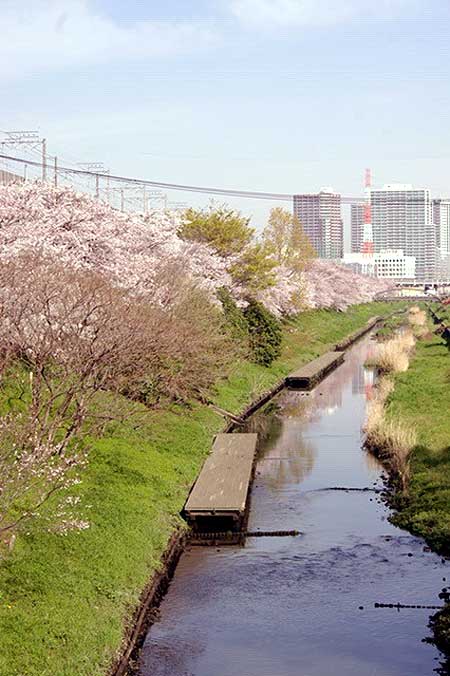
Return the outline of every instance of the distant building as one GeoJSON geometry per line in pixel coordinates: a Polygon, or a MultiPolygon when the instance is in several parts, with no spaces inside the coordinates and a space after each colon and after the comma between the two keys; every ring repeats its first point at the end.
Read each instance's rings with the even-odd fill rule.
{"type": "Polygon", "coordinates": [[[416,280],[420,282],[431,282],[435,280],[437,271],[436,227],[433,223],[432,204],[429,189],[417,189],[407,184],[386,185],[380,189],[371,189],[372,222],[374,243],[376,252],[391,250],[402,250],[406,257],[414,257],[416,262],[415,275],[416,280]]]}
{"type": "Polygon", "coordinates": [[[3,185],[7,185],[11,183],[22,182],[24,181],[23,177],[7,171],[5,170],[0,170],[0,186],[3,185]]]}
{"type": "Polygon", "coordinates": [[[437,271],[437,281],[443,283],[450,283],[450,253],[444,253],[440,250],[438,250],[439,254],[438,258],[437,271]]]}
{"type": "Polygon", "coordinates": [[[438,254],[437,259],[437,279],[441,281],[450,281],[450,199],[439,199],[433,199],[432,208],[432,213],[433,223],[435,227],[437,250],[438,254]]]}
{"type": "Polygon", "coordinates": [[[342,262],[345,266],[349,267],[354,271],[365,275],[405,282],[414,281],[416,274],[416,261],[414,257],[410,256],[405,256],[403,250],[383,250],[370,255],[361,253],[348,253],[344,255],[342,262]]]}
{"type": "Polygon", "coordinates": [[[433,222],[436,228],[436,244],[443,254],[450,254],[450,199],[433,199],[432,210],[433,218],[433,222]]]}
{"type": "Polygon", "coordinates": [[[306,234],[319,257],[324,258],[341,258],[343,254],[343,223],[341,211],[341,196],[329,188],[325,188],[316,194],[302,194],[294,195],[293,202],[293,208],[294,214],[300,221],[306,234]]]}
{"type": "Polygon", "coordinates": [[[375,274],[377,277],[402,281],[414,281],[416,274],[416,257],[404,255],[403,250],[383,250],[374,254],[375,262],[375,274]]]}
{"type": "Polygon", "coordinates": [[[353,252],[349,253],[345,253],[343,257],[339,262],[353,270],[356,273],[374,277],[375,275],[375,262],[374,255],[367,255],[360,252],[353,252]]]}
{"type": "Polygon", "coordinates": [[[362,248],[364,228],[364,219],[365,205],[361,204],[351,204],[351,252],[356,253],[361,252],[362,248]]]}

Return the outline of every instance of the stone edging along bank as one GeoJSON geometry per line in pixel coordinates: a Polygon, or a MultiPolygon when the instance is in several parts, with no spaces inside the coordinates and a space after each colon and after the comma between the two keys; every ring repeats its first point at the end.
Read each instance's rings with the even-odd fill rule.
{"type": "MultiPolygon", "coordinates": [[[[169,586],[179,560],[185,548],[186,542],[186,531],[180,529],[175,531],[169,541],[165,552],[162,558],[160,571],[155,572],[143,593],[138,608],[135,613],[124,641],[124,647],[122,653],[110,671],[110,676],[131,676],[136,672],[137,660],[147,632],[156,619],[156,611],[169,586]]],[[[378,324],[399,312],[394,312],[384,317],[373,317],[362,328],[355,331],[331,348],[340,351],[346,350],[374,328],[378,324]]],[[[239,416],[244,421],[267,403],[286,386],[284,378],[245,408],[239,416]]],[[[236,426],[236,422],[230,422],[224,427],[224,432],[231,432],[236,426]]]]}

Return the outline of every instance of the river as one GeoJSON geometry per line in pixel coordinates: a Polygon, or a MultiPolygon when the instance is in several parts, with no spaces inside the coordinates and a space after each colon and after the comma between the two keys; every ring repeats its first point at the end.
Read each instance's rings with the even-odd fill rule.
{"type": "Polygon", "coordinates": [[[251,502],[249,530],[301,530],[301,537],[249,538],[244,547],[191,547],[182,557],[166,597],[161,604],[159,621],[150,628],[140,657],[139,676],[431,676],[439,663],[436,648],[423,642],[431,610],[376,608],[375,603],[439,605],[438,594],[445,585],[447,564],[425,548],[423,541],[389,524],[388,511],[376,490],[382,487],[382,467],[361,448],[362,428],[374,380],[373,371],[363,365],[374,344],[369,336],[347,351],[345,362],[309,394],[285,390],[248,422],[248,430],[260,432],[260,445],[251,502]],[[337,488],[367,488],[371,491],[333,490],[337,488]]]}

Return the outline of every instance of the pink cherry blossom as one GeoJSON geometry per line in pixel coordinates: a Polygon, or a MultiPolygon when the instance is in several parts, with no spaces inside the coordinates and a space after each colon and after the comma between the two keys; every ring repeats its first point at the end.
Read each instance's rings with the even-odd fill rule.
{"type": "MultiPolygon", "coordinates": [[[[25,251],[37,251],[75,268],[92,269],[105,275],[116,284],[150,294],[163,305],[170,302],[170,284],[162,285],[160,270],[167,262],[175,262],[182,271],[195,280],[214,301],[216,288],[226,286],[240,304],[246,293],[246,289],[235,287],[227,270],[230,260],[226,261],[206,245],[184,241],[178,234],[183,219],[178,211],[155,210],[146,215],[137,213],[121,213],[102,202],[66,187],[58,188],[38,182],[20,184],[12,184],[0,188],[0,259],[8,260],[25,251]]],[[[276,284],[259,295],[261,300],[277,317],[298,311],[298,304],[292,301],[301,291],[304,307],[315,308],[326,307],[344,309],[352,304],[370,301],[380,292],[389,288],[390,284],[384,281],[359,275],[331,261],[315,260],[301,276],[281,266],[276,271],[276,284]]]]}

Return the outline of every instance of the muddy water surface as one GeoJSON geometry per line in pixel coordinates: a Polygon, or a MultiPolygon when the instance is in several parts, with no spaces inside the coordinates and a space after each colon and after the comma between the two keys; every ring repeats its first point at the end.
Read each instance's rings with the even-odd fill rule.
{"type": "Polygon", "coordinates": [[[428,634],[427,625],[430,609],[376,609],[373,603],[439,604],[438,593],[445,586],[446,564],[437,556],[424,550],[423,542],[387,522],[388,513],[375,492],[345,491],[334,488],[381,488],[381,467],[361,449],[361,429],[373,384],[373,373],[362,366],[373,343],[366,338],[347,353],[345,363],[309,394],[284,391],[248,424],[262,436],[252,497],[249,530],[299,529],[304,535],[294,538],[250,538],[245,547],[193,548],[183,555],[168,593],[161,606],[161,620],[148,633],[141,657],[139,676],[431,676],[438,664],[437,650],[421,641],[428,634]]]}

